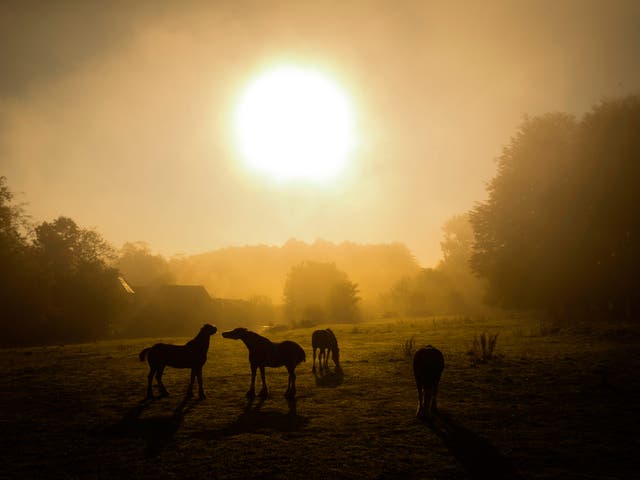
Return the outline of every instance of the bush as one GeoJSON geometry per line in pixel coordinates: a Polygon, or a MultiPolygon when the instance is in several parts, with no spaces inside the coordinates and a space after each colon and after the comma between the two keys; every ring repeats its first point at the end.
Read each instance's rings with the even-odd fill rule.
{"type": "Polygon", "coordinates": [[[404,341],[403,345],[402,346],[402,350],[405,357],[409,359],[413,357],[414,354],[416,349],[415,346],[415,337],[412,336],[410,339],[404,341]]]}
{"type": "Polygon", "coordinates": [[[486,362],[496,357],[494,353],[498,335],[498,333],[493,335],[487,334],[484,331],[480,336],[476,335],[474,337],[471,348],[468,353],[476,362],[486,362]]]}

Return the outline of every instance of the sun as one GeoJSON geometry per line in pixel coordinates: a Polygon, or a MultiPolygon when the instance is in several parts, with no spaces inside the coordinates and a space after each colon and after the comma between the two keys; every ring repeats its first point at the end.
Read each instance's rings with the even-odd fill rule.
{"type": "Polygon", "coordinates": [[[238,103],[234,119],[234,136],[237,147],[246,164],[253,170],[270,176],[277,180],[307,180],[317,182],[324,182],[336,177],[345,167],[354,149],[356,143],[354,110],[345,91],[330,77],[314,69],[287,65],[272,68],[256,77],[245,89],[238,103]]]}

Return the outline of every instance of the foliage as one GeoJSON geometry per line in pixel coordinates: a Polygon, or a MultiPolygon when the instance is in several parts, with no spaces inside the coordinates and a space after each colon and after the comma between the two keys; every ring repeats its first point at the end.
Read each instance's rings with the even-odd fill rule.
{"type": "Polygon", "coordinates": [[[493,335],[483,332],[480,336],[474,334],[474,336],[471,348],[468,353],[476,362],[486,362],[494,358],[494,352],[497,340],[499,334],[497,333],[493,335]]]}
{"type": "Polygon", "coordinates": [[[470,214],[475,240],[471,263],[475,272],[489,280],[488,299],[494,304],[513,307],[546,308],[558,316],[596,309],[630,314],[640,306],[640,285],[635,279],[640,268],[640,219],[636,207],[640,202],[640,191],[637,187],[640,171],[640,96],[600,103],[579,121],[568,115],[559,113],[526,119],[498,160],[498,172],[488,186],[489,198],[475,207],[470,214]]]}
{"type": "Polygon", "coordinates": [[[349,242],[335,243],[319,240],[309,243],[291,239],[281,246],[270,246],[262,245],[225,248],[197,255],[170,259],[169,263],[178,283],[203,284],[213,296],[225,298],[249,298],[255,295],[270,297],[274,303],[280,304],[283,296],[283,281],[292,268],[304,262],[335,263],[358,287],[359,304],[362,309],[377,309],[380,295],[387,293],[394,283],[404,276],[414,275],[420,268],[416,260],[405,245],[398,243],[365,245],[349,242]]]}
{"type": "Polygon", "coordinates": [[[452,216],[442,227],[443,238],[440,243],[443,259],[437,266],[437,270],[444,273],[449,279],[454,290],[460,293],[464,300],[462,311],[469,309],[478,309],[483,303],[484,282],[472,273],[470,262],[473,253],[474,237],[474,231],[469,218],[469,213],[452,216]]]}
{"type": "Polygon", "coordinates": [[[46,316],[49,320],[50,334],[55,338],[78,340],[102,338],[107,334],[108,326],[116,307],[120,291],[117,270],[107,263],[114,258],[114,250],[98,233],[92,230],[80,228],[73,220],[67,217],[60,217],[51,222],[44,222],[36,227],[33,250],[44,280],[47,294],[46,316]]]}
{"type": "Polygon", "coordinates": [[[442,271],[434,269],[423,269],[416,276],[403,278],[393,286],[387,300],[388,305],[387,309],[401,315],[412,316],[424,316],[438,314],[457,313],[466,309],[464,299],[447,274],[442,271]]]}
{"type": "Polygon", "coordinates": [[[33,329],[37,322],[42,301],[38,283],[36,280],[38,273],[25,231],[28,227],[28,219],[22,206],[15,203],[13,193],[7,185],[6,177],[0,175],[0,328],[1,342],[9,344],[14,343],[25,331],[37,336],[33,329]]]}
{"type": "Polygon", "coordinates": [[[175,283],[176,276],[171,270],[168,261],[161,255],[153,255],[148,244],[144,242],[126,242],[120,250],[115,266],[127,280],[130,285],[137,286],[154,286],[175,283]]]}
{"type": "Polygon", "coordinates": [[[113,257],[113,248],[95,231],[81,228],[70,218],[60,217],[50,222],[44,222],[36,226],[31,237],[27,235],[29,223],[22,207],[13,202],[14,196],[6,184],[6,178],[0,177],[0,283],[0,336],[3,344],[37,343],[104,338],[107,334],[109,323],[119,304],[119,294],[116,270],[108,265],[113,257]]]}
{"type": "Polygon", "coordinates": [[[292,268],[287,276],[284,288],[285,312],[287,320],[294,324],[312,326],[326,321],[337,322],[353,322],[358,320],[360,315],[358,305],[359,300],[357,285],[351,282],[345,273],[341,271],[332,263],[310,262],[304,262],[292,268]]]}

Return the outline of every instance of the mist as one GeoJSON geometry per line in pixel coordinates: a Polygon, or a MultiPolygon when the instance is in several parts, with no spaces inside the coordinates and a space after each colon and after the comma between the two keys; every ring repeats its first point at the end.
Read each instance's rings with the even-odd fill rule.
{"type": "Polygon", "coordinates": [[[449,217],[467,210],[485,196],[484,187],[495,170],[494,160],[523,116],[559,110],[580,115],[601,99],[633,93],[640,83],[638,23],[639,9],[635,2],[612,2],[605,7],[598,2],[455,4],[432,2],[322,4],[278,2],[181,3],[179,7],[168,2],[138,3],[133,7],[120,2],[42,5],[6,1],[0,9],[3,74],[0,83],[0,167],[35,218],[51,219],[64,213],[85,225],[96,226],[111,243],[145,240],[163,255],[194,254],[222,247],[258,244],[283,245],[289,238],[370,243],[404,242],[424,266],[434,266],[440,258],[440,227],[449,217]],[[229,121],[242,86],[261,69],[281,60],[310,64],[331,72],[353,98],[358,118],[359,146],[344,175],[330,185],[278,184],[245,170],[230,140],[229,121]]]}
{"type": "Polygon", "coordinates": [[[633,478],[637,473],[636,423],[639,416],[640,214],[640,2],[583,0],[470,2],[361,0],[351,1],[17,1],[0,1],[0,446],[3,478],[403,478],[478,479],[633,478]]]}

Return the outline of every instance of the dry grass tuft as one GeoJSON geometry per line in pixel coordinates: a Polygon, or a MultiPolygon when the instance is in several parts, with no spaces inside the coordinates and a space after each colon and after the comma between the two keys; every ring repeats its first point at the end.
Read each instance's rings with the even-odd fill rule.
{"type": "Polygon", "coordinates": [[[492,335],[484,332],[480,336],[476,335],[474,337],[471,348],[467,353],[477,362],[487,362],[495,357],[494,351],[499,333],[492,335]]]}
{"type": "Polygon", "coordinates": [[[402,345],[402,351],[405,358],[409,359],[413,358],[413,356],[416,350],[415,340],[415,336],[412,336],[412,337],[404,341],[402,345]]]}

